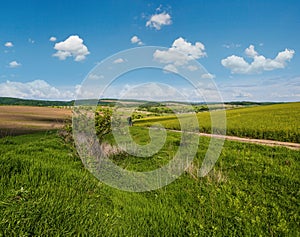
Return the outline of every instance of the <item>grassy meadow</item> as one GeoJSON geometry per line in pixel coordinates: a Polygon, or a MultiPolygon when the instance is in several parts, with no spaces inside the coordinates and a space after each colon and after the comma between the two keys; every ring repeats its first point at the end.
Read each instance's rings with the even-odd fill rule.
{"type": "MultiPolygon", "coordinates": [[[[127,192],[115,189],[97,180],[83,165],[69,136],[64,132],[53,130],[57,127],[45,127],[39,131],[30,134],[15,136],[6,136],[0,139],[0,236],[299,236],[300,161],[299,151],[280,147],[272,147],[229,141],[225,141],[221,155],[212,171],[206,177],[198,178],[197,173],[210,142],[210,138],[200,137],[198,150],[193,163],[181,176],[169,185],[157,190],[138,193],[127,192]]],[[[228,110],[228,127],[234,129],[233,123],[240,124],[235,128],[244,136],[248,136],[243,129],[266,131],[273,132],[275,140],[282,133],[299,135],[298,110],[300,103],[273,105],[228,110]]],[[[121,152],[111,155],[112,161],[127,170],[142,171],[152,170],[164,165],[174,156],[180,144],[181,135],[177,132],[167,131],[167,139],[161,150],[150,157],[137,157],[121,152]]],[[[176,129],[176,118],[159,116],[161,117],[142,119],[129,129],[133,138],[139,144],[146,144],[150,142],[148,124],[159,121],[168,128],[176,129]]],[[[206,112],[198,113],[201,122],[209,130],[209,119],[206,112]]],[[[106,144],[115,145],[114,137],[108,133],[103,139],[106,144]]],[[[47,120],[51,124],[57,114],[47,120]]],[[[2,122],[7,117],[1,116],[2,122]]]]}
{"type": "MultiPolygon", "coordinates": [[[[300,187],[299,178],[299,152],[283,148],[274,148],[227,141],[215,168],[206,178],[198,178],[193,175],[193,167],[173,183],[161,189],[149,192],[133,193],[116,190],[96,180],[83,166],[73,147],[54,132],[0,138],[0,186],[0,236],[72,236],[76,235],[95,236],[259,236],[299,236],[299,193],[300,187]]],[[[168,154],[162,151],[158,157],[135,160],[132,156],[113,157],[114,161],[121,166],[140,171],[156,167],[159,160],[169,160],[168,154]]],[[[202,137],[194,166],[203,159],[209,139],[202,137]]],[[[147,133],[144,128],[132,127],[136,139],[147,140],[147,133]]],[[[175,146],[179,138],[178,134],[172,133],[168,137],[168,147],[175,146]]]]}

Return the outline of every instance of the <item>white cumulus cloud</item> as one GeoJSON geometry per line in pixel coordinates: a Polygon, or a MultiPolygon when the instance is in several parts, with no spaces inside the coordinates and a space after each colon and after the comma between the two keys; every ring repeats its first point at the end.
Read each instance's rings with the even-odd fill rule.
{"type": "Polygon", "coordinates": [[[142,40],[137,37],[138,36],[133,36],[131,39],[131,43],[134,44],[143,45],[143,42],[141,41],[142,40]]]}
{"type": "Polygon", "coordinates": [[[24,83],[20,82],[17,82],[7,81],[3,83],[0,83],[0,92],[1,96],[10,97],[24,98],[31,99],[73,99],[75,94],[69,91],[62,91],[57,88],[50,85],[47,82],[43,80],[35,80],[33,81],[24,83]]]}
{"type": "Polygon", "coordinates": [[[278,53],[274,59],[267,58],[264,56],[259,54],[255,49],[253,45],[251,45],[245,50],[245,54],[254,60],[249,64],[244,58],[239,56],[233,55],[221,60],[221,64],[225,67],[231,70],[231,73],[236,74],[251,74],[260,73],[264,71],[271,71],[277,69],[281,69],[285,68],[287,63],[294,57],[295,51],[291,49],[286,49],[283,51],[278,53]]]}
{"type": "Polygon", "coordinates": [[[258,56],[258,54],[255,50],[254,46],[252,45],[249,46],[249,47],[245,49],[245,53],[248,57],[253,58],[256,56],[258,56]]]}
{"type": "Polygon", "coordinates": [[[171,16],[167,13],[166,12],[162,12],[162,13],[152,15],[148,21],[146,22],[146,26],[149,27],[154,28],[158,30],[160,30],[162,26],[169,25],[173,24],[172,23],[171,16]]]}
{"type": "MultiPolygon", "coordinates": [[[[171,66],[169,65],[172,65],[173,72],[177,66],[183,66],[187,64],[191,61],[197,59],[207,56],[206,52],[205,51],[205,47],[202,43],[198,42],[197,41],[194,45],[181,37],[174,41],[171,47],[167,50],[156,50],[153,55],[154,60],[155,60],[161,63],[168,64],[169,69],[171,66]]],[[[188,65],[187,70],[194,71],[198,69],[194,66],[188,65]]]]}
{"type": "Polygon", "coordinates": [[[55,44],[54,49],[58,51],[52,56],[58,57],[60,60],[64,60],[68,57],[73,57],[75,61],[81,61],[85,59],[88,54],[90,54],[87,47],[83,44],[83,40],[77,35],[71,35],[73,36],[69,36],[66,40],[55,44]]]}
{"type": "Polygon", "coordinates": [[[12,68],[16,68],[22,65],[16,61],[13,61],[9,63],[9,67],[12,68]]]}
{"type": "Polygon", "coordinates": [[[54,42],[58,39],[57,38],[53,36],[49,38],[49,41],[54,42]]]}
{"type": "Polygon", "coordinates": [[[3,45],[6,47],[13,47],[14,46],[12,42],[7,42],[3,45]]]}

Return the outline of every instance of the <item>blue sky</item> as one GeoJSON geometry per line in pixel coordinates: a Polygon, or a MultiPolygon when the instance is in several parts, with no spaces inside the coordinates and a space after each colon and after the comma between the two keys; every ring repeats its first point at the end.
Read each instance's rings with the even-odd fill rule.
{"type": "MultiPolygon", "coordinates": [[[[300,101],[300,13],[300,2],[296,0],[274,1],[259,0],[165,1],[128,1],[124,0],[112,1],[40,1],[2,1],[0,11],[0,96],[6,96],[42,99],[73,99],[79,86],[88,73],[100,62],[106,58],[121,51],[135,47],[150,46],[161,46],[171,49],[160,56],[159,60],[164,61],[168,67],[178,67],[178,62],[174,59],[167,61],[165,57],[173,57],[172,48],[184,53],[191,52],[191,56],[204,66],[209,73],[209,80],[214,80],[225,100],[280,101],[300,101]],[[71,43],[74,47],[68,48],[71,43]]],[[[126,76],[122,83],[118,85],[120,90],[135,84],[134,74],[132,78],[126,76]]],[[[170,84],[178,88],[182,86],[177,79],[170,78],[170,84]]],[[[160,73],[162,80],[171,76],[165,73],[160,73]]],[[[139,79],[144,76],[138,73],[139,79]]]]}

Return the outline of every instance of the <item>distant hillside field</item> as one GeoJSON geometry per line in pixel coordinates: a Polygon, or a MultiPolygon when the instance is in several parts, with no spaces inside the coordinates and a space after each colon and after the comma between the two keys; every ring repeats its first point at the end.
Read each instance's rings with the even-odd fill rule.
{"type": "Polygon", "coordinates": [[[24,106],[0,106],[0,137],[11,135],[16,135],[30,133],[38,131],[42,131],[56,129],[61,128],[66,120],[71,118],[71,109],[54,108],[46,107],[24,106]]]}
{"type": "MultiPolygon", "coordinates": [[[[253,107],[232,109],[226,111],[227,123],[227,135],[263,139],[267,139],[290,142],[300,142],[300,102],[291,103],[257,106],[253,107]]],[[[179,122],[176,116],[172,115],[170,116],[150,117],[134,121],[136,126],[151,126],[152,124],[157,122],[162,124],[166,128],[171,129],[180,130],[179,122]]],[[[211,129],[210,112],[203,112],[197,114],[199,122],[200,132],[211,133],[211,129]]],[[[188,113],[184,119],[189,119],[190,115],[188,113]]],[[[215,114],[221,113],[218,111],[211,112],[215,114]]]]}

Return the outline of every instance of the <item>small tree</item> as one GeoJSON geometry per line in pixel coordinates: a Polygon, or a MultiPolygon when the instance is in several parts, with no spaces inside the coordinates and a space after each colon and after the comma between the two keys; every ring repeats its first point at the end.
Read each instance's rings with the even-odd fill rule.
{"type": "Polygon", "coordinates": [[[100,107],[98,107],[95,113],[95,125],[96,133],[100,141],[102,141],[104,136],[107,134],[111,132],[111,122],[112,110],[108,108],[100,107]]]}

